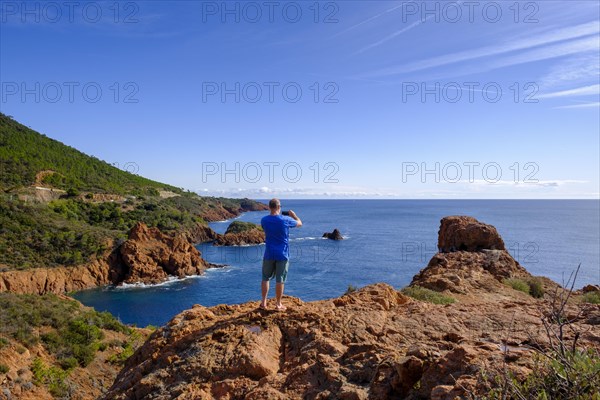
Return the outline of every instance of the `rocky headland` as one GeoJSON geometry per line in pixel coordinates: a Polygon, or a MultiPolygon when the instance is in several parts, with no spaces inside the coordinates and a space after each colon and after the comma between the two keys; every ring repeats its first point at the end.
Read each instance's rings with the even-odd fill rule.
{"type": "MultiPolygon", "coordinates": [[[[440,252],[415,277],[407,290],[399,291],[386,284],[371,285],[335,299],[304,303],[298,298],[286,297],[287,312],[261,311],[257,302],[211,307],[196,306],[174,317],[169,323],[152,334],[143,346],[130,358],[103,399],[426,399],[477,398],[489,388],[485,379],[509,371],[521,380],[533,370],[536,351],[552,347],[547,328],[557,296],[567,291],[548,279],[540,279],[544,291],[539,299],[506,285],[506,279],[534,279],[505,249],[502,239],[494,228],[469,217],[449,217],[442,220],[439,235],[440,252]],[[435,304],[408,296],[412,290],[426,290],[452,299],[447,305],[435,304]]],[[[583,348],[600,350],[600,305],[581,304],[575,295],[562,309],[570,324],[564,340],[574,341],[583,348]]]]}
{"type": "MultiPolygon", "coordinates": [[[[240,235],[220,235],[203,223],[196,224],[190,229],[181,232],[165,233],[156,228],[150,228],[140,221],[129,231],[127,240],[121,242],[113,241],[106,243],[107,251],[96,260],[78,266],[70,267],[34,268],[26,270],[16,270],[0,272],[0,292],[9,292],[25,294],[66,293],[109,284],[136,283],[155,284],[163,281],[170,277],[182,277],[201,274],[211,265],[203,260],[199,251],[195,248],[195,244],[217,240],[225,236],[228,242],[240,244],[260,243],[254,232],[247,232],[240,235]]],[[[213,208],[202,216],[206,221],[220,220],[237,216],[243,212],[264,210],[269,207],[263,204],[250,201],[239,208],[229,208],[223,207],[213,208]]],[[[262,242],[264,242],[264,234],[261,230],[262,242]]]]}
{"type": "Polygon", "coordinates": [[[234,246],[255,245],[265,243],[265,233],[260,226],[252,223],[239,221],[233,221],[228,227],[225,234],[217,234],[213,243],[216,246],[234,246]]]}

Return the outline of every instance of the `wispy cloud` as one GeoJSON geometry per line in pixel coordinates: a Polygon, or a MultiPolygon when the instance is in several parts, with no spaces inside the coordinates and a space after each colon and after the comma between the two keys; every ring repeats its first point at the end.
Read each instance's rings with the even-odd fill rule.
{"type": "Polygon", "coordinates": [[[600,102],[593,102],[591,103],[586,103],[571,105],[556,107],[554,108],[563,109],[570,109],[589,108],[596,108],[600,110],[600,102]]]}
{"type": "Polygon", "coordinates": [[[567,86],[584,85],[587,83],[597,82],[600,75],[600,54],[598,50],[575,56],[569,57],[554,64],[539,81],[540,88],[559,88],[567,86]]]}
{"type": "Polygon", "coordinates": [[[596,85],[591,85],[577,88],[573,89],[560,91],[539,95],[538,98],[549,98],[566,97],[579,96],[596,95],[600,95],[600,84],[594,84],[596,85]]]}
{"type": "Polygon", "coordinates": [[[345,29],[335,34],[333,37],[336,37],[344,34],[359,27],[369,23],[387,14],[391,13],[400,8],[404,5],[401,4],[396,6],[395,6],[388,9],[382,12],[368,18],[345,29]]]}
{"type": "Polygon", "coordinates": [[[416,21],[404,28],[394,32],[386,37],[363,48],[354,53],[356,55],[381,45],[406,32],[420,25],[424,22],[432,17],[431,15],[425,19],[416,21]]]}
{"type": "MultiPolygon", "coordinates": [[[[581,38],[592,35],[597,35],[600,31],[597,21],[564,28],[525,39],[507,40],[501,44],[453,53],[394,67],[382,69],[373,73],[373,75],[392,75],[413,72],[476,59],[519,51],[534,49],[535,47],[544,46],[559,42],[581,38]]],[[[501,63],[504,66],[558,56],[558,51],[566,51],[570,53],[592,50],[598,48],[598,40],[596,36],[589,38],[560,45],[560,47],[554,47],[546,49],[539,49],[532,53],[517,55],[512,58],[501,63]]]]}

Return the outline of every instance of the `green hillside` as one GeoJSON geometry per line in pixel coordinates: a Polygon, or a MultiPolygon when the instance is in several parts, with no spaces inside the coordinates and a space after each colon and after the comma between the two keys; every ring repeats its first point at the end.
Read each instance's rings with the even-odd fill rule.
{"type": "Polygon", "coordinates": [[[103,256],[111,244],[126,238],[128,230],[140,221],[165,232],[186,231],[200,223],[260,207],[256,202],[246,199],[232,199],[205,197],[126,172],[23,126],[6,115],[0,114],[0,272],[4,270],[77,265],[103,256]]]}
{"type": "Polygon", "coordinates": [[[124,171],[103,161],[72,148],[32,130],[0,113],[0,189],[7,190],[17,187],[32,185],[36,183],[36,173],[43,171],[54,171],[43,179],[41,183],[60,189],[66,190],[89,191],[101,193],[128,194],[156,194],[156,190],[167,190],[180,193],[180,189],[144,178],[124,171]]]}

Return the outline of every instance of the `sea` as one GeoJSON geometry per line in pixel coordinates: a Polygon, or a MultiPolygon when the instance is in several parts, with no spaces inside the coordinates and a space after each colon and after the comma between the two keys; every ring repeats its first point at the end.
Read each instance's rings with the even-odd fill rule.
{"type": "MultiPolygon", "coordinates": [[[[600,284],[600,200],[282,200],[282,210],[294,210],[303,222],[303,226],[290,230],[290,265],[284,293],[308,301],[332,298],[342,295],[350,286],[359,287],[379,282],[385,282],[399,289],[407,285],[437,251],[437,237],[441,218],[451,215],[468,215],[496,227],[513,257],[532,274],[546,276],[561,284],[565,284],[579,266],[575,287],[580,288],[587,284],[600,284]],[[321,237],[336,228],[340,230],[345,240],[333,241],[321,237]]],[[[141,285],[107,286],[75,293],[74,298],[100,311],[108,311],[123,322],[137,326],[162,325],[180,312],[197,304],[208,306],[260,300],[261,265],[264,246],[217,247],[205,242],[196,246],[208,262],[227,265],[222,268],[210,269],[202,276],[171,280],[160,285],[141,285]]],[[[239,215],[238,220],[258,223],[267,212],[250,212],[239,215]]],[[[224,233],[231,220],[209,223],[216,232],[224,233]]],[[[269,296],[274,296],[274,283],[269,296]]]]}

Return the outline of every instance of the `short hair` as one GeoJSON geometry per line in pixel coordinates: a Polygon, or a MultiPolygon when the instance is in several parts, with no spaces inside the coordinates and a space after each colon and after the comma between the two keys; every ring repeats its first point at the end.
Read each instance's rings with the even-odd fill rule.
{"type": "Polygon", "coordinates": [[[276,208],[280,207],[280,200],[276,198],[274,198],[269,201],[269,208],[275,210],[273,209],[278,209],[276,208]]]}

